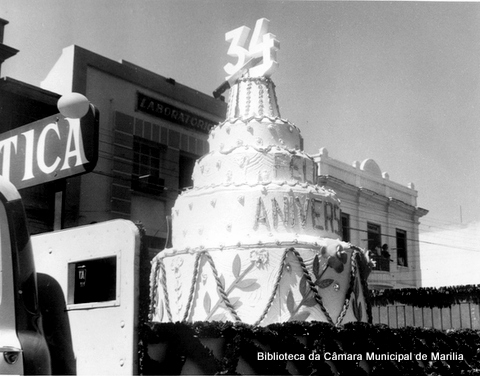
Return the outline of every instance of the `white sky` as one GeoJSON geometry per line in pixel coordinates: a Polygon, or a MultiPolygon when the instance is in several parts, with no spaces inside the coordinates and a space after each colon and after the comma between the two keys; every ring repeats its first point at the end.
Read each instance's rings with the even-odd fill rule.
{"type": "Polygon", "coordinates": [[[422,287],[436,287],[456,285],[480,284],[480,273],[477,271],[480,264],[480,223],[458,226],[452,229],[430,233],[426,232],[420,235],[421,244],[420,261],[422,273],[422,287]]]}
{"type": "Polygon", "coordinates": [[[413,182],[419,193],[418,205],[431,211],[422,221],[421,230],[441,229],[452,223],[460,223],[460,207],[463,222],[480,221],[480,175],[478,168],[480,157],[480,3],[355,2],[218,0],[36,0],[0,0],[0,17],[10,22],[5,31],[4,43],[21,51],[3,64],[1,74],[38,86],[60,55],[62,48],[74,44],[115,60],[125,60],[209,94],[224,80],[223,66],[233,60],[227,56],[228,44],[223,40],[226,32],[243,25],[253,28],[257,19],[265,17],[271,21],[269,31],[276,35],[281,47],[278,53],[279,70],[273,75],[282,116],[299,126],[305,139],[305,152],[315,155],[321,147],[326,147],[331,157],[347,163],[372,157],[392,180],[404,185],[413,182]]]}

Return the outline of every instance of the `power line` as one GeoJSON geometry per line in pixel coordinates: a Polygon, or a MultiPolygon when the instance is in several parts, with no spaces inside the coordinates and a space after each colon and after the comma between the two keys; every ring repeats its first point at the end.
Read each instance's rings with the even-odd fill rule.
{"type": "MultiPolygon", "coordinates": [[[[381,237],[392,238],[396,238],[396,236],[387,233],[400,227],[394,226],[389,222],[397,220],[405,221],[405,218],[395,213],[385,213],[388,218],[370,221],[381,225],[383,231],[380,235],[381,237]]],[[[460,247],[436,242],[432,242],[407,238],[407,241],[411,243],[421,243],[471,251],[480,251],[480,248],[479,250],[467,247],[460,247]]],[[[430,223],[441,222],[449,224],[448,223],[434,218],[430,218],[426,220],[423,218],[418,227],[420,233],[420,227],[433,227],[447,231],[452,228],[442,227],[438,225],[427,224],[430,223]]],[[[373,213],[362,208],[357,208],[355,214],[348,213],[350,218],[361,221],[364,221],[373,213]],[[356,214],[358,213],[365,214],[365,217],[356,214]]],[[[92,172],[112,178],[117,178],[125,180],[132,181],[132,178],[128,178],[124,176],[119,175],[96,170],[92,172]]],[[[103,132],[99,133],[110,141],[100,140],[101,144],[112,147],[116,144],[112,143],[113,136],[103,132]]],[[[114,161],[115,155],[109,151],[103,150],[99,150],[99,153],[103,159],[114,161]]],[[[455,239],[455,234],[451,234],[452,238],[447,234],[443,234],[438,236],[446,241],[455,239]]],[[[162,168],[162,175],[176,177],[176,175],[172,175],[167,172],[171,172],[175,171],[162,168]]],[[[350,230],[361,232],[368,232],[367,230],[350,227],[350,230]]],[[[132,161],[132,171],[137,166],[141,165],[132,161]]],[[[416,225],[412,222],[409,226],[402,227],[402,230],[416,225]]],[[[464,241],[467,234],[462,234],[464,241]]],[[[423,233],[431,232],[435,232],[424,230],[423,233]]],[[[178,192],[182,192],[182,190],[175,190],[178,192]]]]}

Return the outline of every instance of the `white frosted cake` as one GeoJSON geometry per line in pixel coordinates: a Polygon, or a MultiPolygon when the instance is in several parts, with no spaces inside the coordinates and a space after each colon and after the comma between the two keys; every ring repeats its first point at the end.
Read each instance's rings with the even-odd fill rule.
{"type": "Polygon", "coordinates": [[[298,128],[280,117],[274,85],[269,77],[250,77],[246,74],[231,87],[226,120],[211,130],[209,137],[210,152],[197,161],[193,174],[194,187],[179,196],[172,211],[172,247],[162,251],[153,259],[151,281],[151,320],[156,322],[197,321],[231,321],[263,326],[273,323],[292,321],[320,321],[338,324],[354,321],[367,321],[366,281],[369,265],[363,251],[340,240],[340,204],[334,192],[316,185],[316,167],[313,159],[303,152],[303,141],[298,128]]]}

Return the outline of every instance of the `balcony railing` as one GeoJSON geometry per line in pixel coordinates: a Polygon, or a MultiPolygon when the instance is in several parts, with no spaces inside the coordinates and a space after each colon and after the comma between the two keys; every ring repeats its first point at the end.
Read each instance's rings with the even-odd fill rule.
{"type": "Polygon", "coordinates": [[[390,270],[390,258],[389,258],[379,255],[374,254],[371,256],[376,265],[373,268],[373,270],[380,271],[385,271],[389,272],[390,270]]]}

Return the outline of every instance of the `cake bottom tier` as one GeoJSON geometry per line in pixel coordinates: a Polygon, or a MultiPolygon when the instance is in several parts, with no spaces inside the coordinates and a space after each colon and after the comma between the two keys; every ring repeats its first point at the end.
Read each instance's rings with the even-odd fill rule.
{"type": "Polygon", "coordinates": [[[261,246],[224,249],[206,249],[197,253],[179,252],[172,254],[167,250],[160,253],[152,262],[150,320],[156,322],[231,321],[263,326],[271,324],[292,321],[320,321],[337,325],[354,321],[368,321],[369,307],[364,256],[360,250],[340,241],[327,239],[327,243],[318,245],[298,244],[286,248],[261,246]]]}

